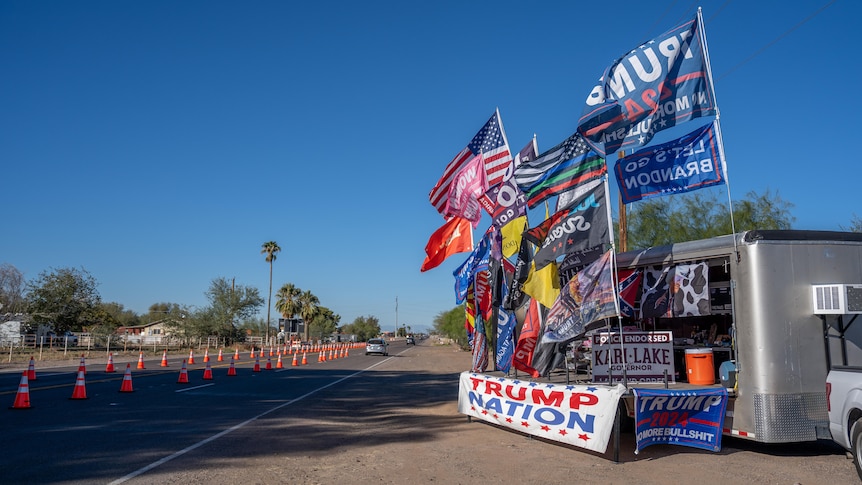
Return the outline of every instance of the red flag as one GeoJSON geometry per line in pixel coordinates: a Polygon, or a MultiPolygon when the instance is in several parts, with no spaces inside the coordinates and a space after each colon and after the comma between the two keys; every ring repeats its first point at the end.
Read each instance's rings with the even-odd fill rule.
{"type": "Polygon", "coordinates": [[[534,299],[530,301],[529,309],[525,318],[513,357],[513,366],[517,369],[526,372],[535,378],[540,377],[540,373],[532,367],[532,358],[539,337],[540,321],[538,302],[534,299]]]}
{"type": "Polygon", "coordinates": [[[420,269],[423,272],[438,266],[448,257],[456,253],[472,251],[472,230],[469,220],[459,217],[454,217],[433,233],[428,242],[425,249],[427,256],[420,269]]]}

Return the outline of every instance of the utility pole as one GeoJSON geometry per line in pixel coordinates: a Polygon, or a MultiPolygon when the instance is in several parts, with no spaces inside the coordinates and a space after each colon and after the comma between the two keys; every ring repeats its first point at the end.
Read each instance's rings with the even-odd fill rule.
{"type": "Polygon", "coordinates": [[[397,337],[398,329],[398,298],[396,295],[395,302],[395,330],[394,337],[397,337]]]}

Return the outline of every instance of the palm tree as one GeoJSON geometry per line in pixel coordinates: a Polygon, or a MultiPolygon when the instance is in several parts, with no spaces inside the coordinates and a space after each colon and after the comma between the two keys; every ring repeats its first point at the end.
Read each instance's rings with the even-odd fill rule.
{"type": "Polygon", "coordinates": [[[270,267],[269,278],[269,289],[267,311],[266,342],[268,342],[270,323],[271,295],[272,297],[272,271],[273,263],[276,259],[276,254],[282,250],[275,241],[269,241],[262,244],[261,254],[266,254],[265,261],[269,263],[270,267]]]}
{"type": "Polygon", "coordinates": [[[292,318],[300,311],[300,305],[299,298],[302,292],[298,287],[290,283],[285,283],[276,293],[277,300],[274,308],[281,314],[283,318],[288,319],[292,318]]]}
{"type": "Polygon", "coordinates": [[[303,291],[299,297],[299,302],[300,306],[299,313],[305,323],[305,341],[308,341],[309,324],[317,313],[319,305],[319,299],[309,291],[303,291]]]}

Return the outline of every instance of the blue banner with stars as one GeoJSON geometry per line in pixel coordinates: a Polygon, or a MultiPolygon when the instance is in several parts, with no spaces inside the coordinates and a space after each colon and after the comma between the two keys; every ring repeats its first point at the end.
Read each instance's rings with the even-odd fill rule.
{"type": "Polygon", "coordinates": [[[635,404],[636,444],[636,453],[648,446],[655,444],[669,444],[693,447],[718,452],[721,448],[722,427],[727,403],[727,392],[725,388],[717,388],[678,390],[653,390],[634,388],[635,404]]]}
{"type": "Polygon", "coordinates": [[[613,426],[619,401],[626,388],[621,385],[564,385],[504,378],[478,373],[465,372],[460,375],[458,409],[461,414],[534,436],[556,441],[602,453],[606,450],[613,426]]]}

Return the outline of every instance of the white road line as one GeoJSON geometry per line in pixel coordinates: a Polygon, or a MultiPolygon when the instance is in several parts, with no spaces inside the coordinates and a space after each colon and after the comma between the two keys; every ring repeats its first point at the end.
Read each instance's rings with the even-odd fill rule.
{"type": "Polygon", "coordinates": [[[281,404],[259,414],[245,421],[174,453],[109,483],[109,485],[118,485],[123,483],[145,473],[206,444],[216,440],[232,432],[242,428],[260,418],[287,406],[302,400],[320,391],[349,379],[384,363],[393,357],[389,357],[370,366],[365,369],[356,372],[313,390],[303,395],[281,404]]]}
{"type": "Polygon", "coordinates": [[[206,384],[193,387],[181,389],[175,391],[176,393],[188,391],[202,388],[215,385],[213,384],[215,383],[210,383],[206,384]]]}

